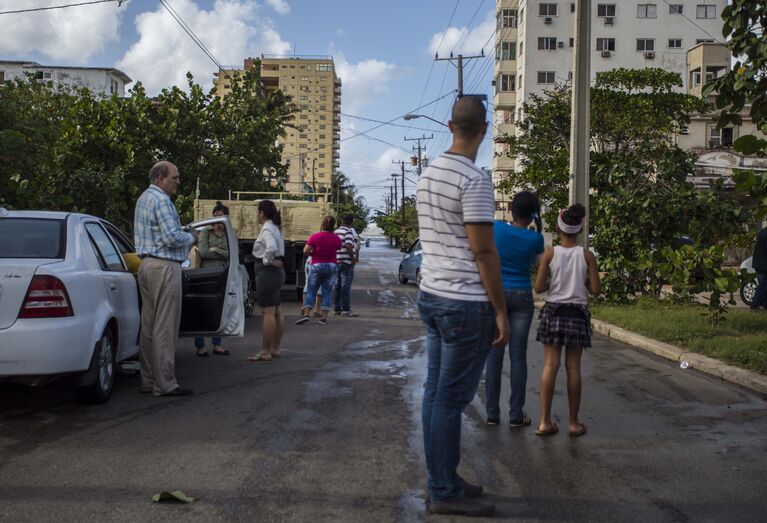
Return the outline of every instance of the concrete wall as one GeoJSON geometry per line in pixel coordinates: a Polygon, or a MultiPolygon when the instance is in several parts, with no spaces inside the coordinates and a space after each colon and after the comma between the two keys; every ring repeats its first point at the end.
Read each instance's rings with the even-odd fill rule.
{"type": "Polygon", "coordinates": [[[0,62],[0,70],[7,81],[17,78],[26,78],[25,73],[35,74],[40,81],[53,83],[53,85],[75,88],[85,87],[94,93],[109,96],[115,93],[121,97],[125,97],[125,80],[113,70],[109,69],[89,68],[65,68],[8,62],[0,62]]]}

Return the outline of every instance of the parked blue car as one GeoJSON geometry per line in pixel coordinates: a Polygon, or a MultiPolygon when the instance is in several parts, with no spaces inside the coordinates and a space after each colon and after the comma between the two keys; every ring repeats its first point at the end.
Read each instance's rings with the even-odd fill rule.
{"type": "Polygon", "coordinates": [[[420,271],[422,256],[422,250],[420,240],[416,239],[408,248],[403,248],[404,257],[399,266],[398,275],[398,279],[401,284],[405,284],[412,280],[419,284],[421,276],[420,271]]]}

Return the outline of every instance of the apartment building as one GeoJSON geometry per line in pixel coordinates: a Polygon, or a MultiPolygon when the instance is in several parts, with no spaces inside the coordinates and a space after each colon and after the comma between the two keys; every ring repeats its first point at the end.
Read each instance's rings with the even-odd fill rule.
{"type": "Polygon", "coordinates": [[[218,96],[225,97],[231,90],[231,78],[241,71],[260,65],[262,83],[267,90],[279,90],[288,95],[299,108],[294,120],[297,129],[287,128],[279,141],[283,146],[283,161],[288,167],[288,177],[285,188],[292,193],[320,192],[330,187],[332,175],[339,168],[340,156],[341,81],[336,74],[333,58],[329,56],[279,56],[263,55],[259,58],[246,58],[243,68],[228,68],[213,74],[218,96]]]}
{"type": "Polygon", "coordinates": [[[115,94],[120,97],[125,97],[125,86],[133,80],[119,69],[111,68],[85,67],[53,66],[47,66],[31,61],[0,61],[0,82],[12,80],[19,78],[27,80],[29,74],[36,80],[48,83],[54,86],[61,86],[71,88],[87,88],[92,92],[99,95],[108,96],[115,94]]]}
{"type": "MultiPolygon", "coordinates": [[[[597,73],[621,67],[626,68],[656,67],[679,73],[684,84],[680,91],[686,91],[694,78],[687,75],[687,50],[701,43],[712,42],[721,36],[721,13],[728,0],[673,0],[649,3],[644,0],[603,2],[592,0],[591,41],[591,74],[593,82],[597,73]]],[[[494,83],[495,123],[500,132],[514,133],[514,122],[523,116],[523,104],[533,94],[539,94],[557,84],[571,80],[573,59],[575,2],[512,0],[497,0],[496,56],[494,83]]],[[[514,167],[514,160],[505,156],[505,145],[496,143],[496,156],[493,167],[494,179],[499,180],[514,167]]]]}

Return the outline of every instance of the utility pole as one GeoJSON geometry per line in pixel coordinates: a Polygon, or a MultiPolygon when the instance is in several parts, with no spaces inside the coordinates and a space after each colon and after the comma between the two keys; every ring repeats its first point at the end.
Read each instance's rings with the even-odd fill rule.
{"type": "Polygon", "coordinates": [[[316,195],[317,189],[316,183],[315,170],[316,158],[312,158],[312,187],[313,193],[315,193],[316,195]]]}
{"type": "Polygon", "coordinates": [[[584,221],[583,229],[578,238],[578,243],[584,247],[588,248],[590,168],[590,47],[591,25],[591,0],[577,0],[574,27],[573,76],[571,115],[569,204],[580,203],[586,208],[587,215],[584,221]]]}
{"type": "Polygon", "coordinates": [[[390,197],[389,195],[387,210],[388,208],[388,214],[392,214],[394,209],[393,206],[393,202],[395,201],[394,196],[394,187],[390,185],[390,197]]]}
{"type": "Polygon", "coordinates": [[[435,54],[435,61],[448,61],[457,67],[458,75],[458,90],[457,97],[460,98],[463,96],[463,64],[464,60],[479,59],[485,57],[483,48],[481,51],[481,55],[469,56],[463,56],[462,54],[458,54],[456,58],[453,57],[453,53],[451,52],[449,57],[443,58],[439,58],[438,54],[435,54]]]}
{"type": "Polygon", "coordinates": [[[395,213],[398,209],[398,190],[396,176],[399,176],[395,173],[393,173],[392,176],[394,178],[393,182],[394,200],[394,207],[395,213]]]}
{"type": "Polygon", "coordinates": [[[405,162],[401,160],[401,188],[402,196],[401,205],[401,216],[402,226],[404,230],[405,224],[405,166],[405,162]]]}
{"type": "Polygon", "coordinates": [[[429,137],[424,136],[426,135],[422,135],[422,137],[416,138],[410,138],[404,137],[404,141],[417,141],[417,173],[420,178],[422,171],[422,150],[426,149],[421,147],[421,141],[433,139],[433,134],[429,137]]]}
{"type": "Polygon", "coordinates": [[[304,153],[300,153],[299,156],[299,193],[304,194],[304,153]]]}

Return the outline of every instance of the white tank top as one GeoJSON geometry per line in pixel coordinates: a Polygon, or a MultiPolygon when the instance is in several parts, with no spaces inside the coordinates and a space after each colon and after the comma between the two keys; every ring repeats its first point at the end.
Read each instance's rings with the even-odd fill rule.
{"type": "Polygon", "coordinates": [[[553,257],[550,263],[550,286],[547,299],[548,302],[565,303],[588,304],[588,290],[586,284],[588,276],[588,268],[584,254],[583,247],[579,246],[568,248],[555,245],[553,257]]]}

